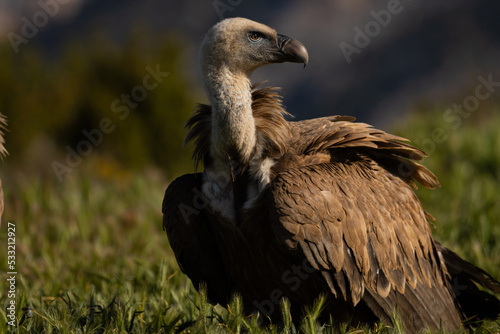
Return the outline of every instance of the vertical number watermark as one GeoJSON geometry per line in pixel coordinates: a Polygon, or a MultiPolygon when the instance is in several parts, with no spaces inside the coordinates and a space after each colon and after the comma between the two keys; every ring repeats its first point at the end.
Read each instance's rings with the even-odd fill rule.
{"type": "Polygon", "coordinates": [[[15,238],[16,234],[16,228],[15,223],[7,222],[8,230],[7,237],[8,235],[7,250],[7,277],[8,275],[7,282],[8,291],[7,295],[9,300],[9,304],[7,310],[8,325],[12,326],[16,326],[16,277],[17,273],[16,268],[16,242],[15,238]]]}

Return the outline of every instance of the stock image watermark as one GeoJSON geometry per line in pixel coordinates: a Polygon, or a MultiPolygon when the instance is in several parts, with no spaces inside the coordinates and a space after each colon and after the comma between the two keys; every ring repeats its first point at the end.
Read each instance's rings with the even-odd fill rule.
{"type": "Polygon", "coordinates": [[[237,160],[231,160],[228,164],[228,170],[222,170],[214,173],[210,171],[210,177],[207,177],[201,189],[201,190],[195,187],[191,190],[193,194],[191,203],[179,203],[178,208],[186,224],[190,224],[190,217],[193,215],[197,215],[209,206],[212,200],[225,196],[232,189],[231,185],[233,181],[233,177],[240,175],[244,170],[242,165],[237,160]]]}
{"type": "MultiPolygon", "coordinates": [[[[437,127],[432,130],[429,137],[422,139],[418,138],[411,140],[429,156],[434,153],[438,144],[441,144],[448,140],[450,133],[459,129],[463,123],[463,120],[469,118],[473,112],[480,108],[481,102],[487,100],[500,86],[500,81],[494,81],[492,72],[485,77],[481,75],[477,77],[478,83],[475,88],[473,94],[466,96],[461,103],[454,103],[451,108],[446,109],[442,116],[443,119],[447,125],[446,127],[437,127]]],[[[401,163],[398,168],[398,174],[407,177],[413,174],[415,168],[409,164],[401,163]]],[[[417,156],[414,157],[410,156],[411,159],[418,160],[417,156]]]]}
{"type": "Polygon", "coordinates": [[[21,45],[28,44],[30,40],[36,37],[40,30],[48,24],[50,20],[58,14],[60,10],[60,5],[65,5],[73,0],[39,0],[37,3],[39,9],[30,17],[24,16],[21,19],[22,25],[19,33],[12,32],[8,33],[7,37],[15,53],[18,53],[21,45]]]}
{"type": "Polygon", "coordinates": [[[404,8],[399,0],[389,0],[385,9],[383,9],[376,11],[371,9],[370,14],[373,19],[369,21],[362,27],[357,26],[353,28],[355,34],[352,43],[348,43],[343,41],[338,45],[349,65],[352,61],[352,57],[354,54],[358,54],[371,43],[372,39],[376,38],[382,31],[385,28],[390,24],[394,16],[403,12],[404,8]]]}
{"type": "Polygon", "coordinates": [[[440,144],[446,141],[450,132],[458,130],[462,125],[465,119],[469,118],[472,114],[474,112],[480,108],[481,102],[486,100],[491,97],[494,92],[500,87],[500,81],[495,81],[492,72],[486,76],[479,75],[477,78],[478,83],[474,89],[473,93],[467,96],[459,103],[454,103],[451,108],[445,110],[442,116],[443,119],[448,126],[445,128],[438,127],[433,129],[430,137],[422,139],[415,139],[414,142],[429,155],[433,154],[436,149],[436,144],[440,144]]]}
{"type": "Polygon", "coordinates": [[[9,222],[7,224],[7,276],[6,281],[7,293],[7,297],[9,301],[6,311],[7,321],[7,326],[16,326],[16,279],[17,275],[16,264],[16,227],[15,223],[9,222]]]}
{"type": "MultiPolygon", "coordinates": [[[[65,147],[66,153],[65,162],[53,161],[51,165],[54,172],[61,183],[64,175],[71,172],[83,162],[83,158],[88,156],[93,152],[95,147],[99,146],[103,141],[106,134],[110,134],[116,129],[117,125],[111,118],[102,118],[99,123],[99,126],[90,130],[84,129],[81,133],[86,138],[79,141],[74,148],[68,145],[65,147]]],[[[130,113],[131,109],[136,109],[140,103],[146,99],[149,91],[156,89],[171,73],[162,71],[159,64],[154,69],[149,65],[144,68],[147,73],[143,78],[142,84],[133,87],[129,93],[122,93],[119,98],[112,101],[110,105],[111,112],[117,116],[119,120],[125,120],[130,113]]]]}
{"type": "MultiPolygon", "coordinates": [[[[311,274],[317,271],[315,268],[313,268],[307,259],[303,259],[301,265],[292,265],[290,269],[284,271],[281,277],[281,281],[288,286],[291,291],[295,291],[300,288],[301,284],[310,277],[311,274]]],[[[271,292],[268,299],[257,301],[259,300],[253,300],[253,305],[258,309],[260,313],[269,318],[278,309],[283,297],[286,297],[283,291],[277,288],[272,291],[271,292]]]]}
{"type": "Polygon", "coordinates": [[[225,15],[226,12],[231,12],[244,1],[242,0],[214,0],[212,3],[216,12],[217,12],[219,19],[222,20],[226,18],[225,15]]]}

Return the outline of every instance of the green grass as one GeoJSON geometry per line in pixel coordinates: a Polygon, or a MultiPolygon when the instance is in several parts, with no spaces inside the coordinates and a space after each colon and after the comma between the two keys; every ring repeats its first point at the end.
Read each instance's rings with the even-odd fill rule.
{"type": "Polygon", "coordinates": [[[462,125],[456,129],[442,120],[442,111],[415,114],[396,130],[397,134],[407,137],[429,154],[423,163],[436,174],[441,184],[441,188],[430,190],[421,187],[417,192],[425,210],[436,218],[433,234],[440,241],[466,259],[488,271],[496,278],[500,279],[500,121],[499,109],[489,113],[478,114],[463,120],[462,125]],[[431,135],[436,129],[444,135],[438,137],[431,135]]]}
{"type": "MultiPolygon", "coordinates": [[[[7,290],[3,273],[0,295],[0,333],[7,328],[22,333],[149,333],[178,331],[188,333],[296,333],[362,333],[367,332],[394,333],[398,330],[380,325],[375,328],[360,328],[347,324],[339,328],[316,322],[321,302],[310,308],[298,329],[290,321],[288,303],[282,304],[283,326],[260,328],[255,317],[246,317],[240,301],[236,296],[229,306],[214,307],[207,303],[205,294],[197,294],[187,277],[180,272],[161,226],[161,202],[168,180],[154,168],[139,173],[123,170],[116,164],[94,157],[80,166],[61,183],[52,175],[40,176],[16,171],[13,167],[4,168],[0,176],[4,182],[6,207],[0,234],[0,260],[2,272],[6,266],[7,222],[16,223],[17,328],[6,327],[7,290]]],[[[500,279],[500,152],[500,116],[491,115],[485,123],[473,122],[471,117],[458,130],[449,129],[447,140],[439,143],[425,163],[436,173],[443,187],[432,191],[424,189],[417,190],[424,206],[436,219],[435,238],[500,279]]],[[[397,133],[417,141],[430,138],[432,130],[438,127],[445,129],[447,125],[439,121],[441,112],[418,114],[396,129],[397,133]]],[[[500,321],[483,324],[476,333],[500,333],[500,321]]]]}

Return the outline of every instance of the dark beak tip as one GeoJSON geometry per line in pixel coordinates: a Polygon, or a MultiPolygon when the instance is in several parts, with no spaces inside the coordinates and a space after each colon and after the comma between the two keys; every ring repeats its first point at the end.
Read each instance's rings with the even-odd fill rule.
{"type": "Polygon", "coordinates": [[[289,39],[284,45],[282,50],[288,57],[287,61],[303,63],[305,68],[308,63],[309,58],[307,50],[303,44],[297,40],[293,39],[289,39]]]}
{"type": "Polygon", "coordinates": [[[307,50],[303,44],[298,41],[294,40],[294,44],[295,44],[293,51],[294,54],[296,58],[299,62],[301,62],[306,66],[308,62],[308,54],[307,50]]]}
{"type": "Polygon", "coordinates": [[[301,59],[303,64],[304,64],[304,69],[307,66],[309,59],[308,53],[306,48],[301,43],[302,48],[301,52],[298,55],[299,59],[301,59]]]}

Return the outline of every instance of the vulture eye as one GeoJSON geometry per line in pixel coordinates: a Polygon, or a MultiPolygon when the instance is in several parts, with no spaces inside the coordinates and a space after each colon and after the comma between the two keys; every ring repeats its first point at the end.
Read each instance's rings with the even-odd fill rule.
{"type": "Polygon", "coordinates": [[[258,32],[250,32],[248,35],[248,40],[249,38],[250,42],[259,42],[262,38],[262,34],[258,32]]]}

